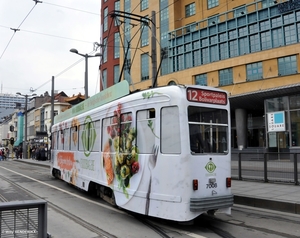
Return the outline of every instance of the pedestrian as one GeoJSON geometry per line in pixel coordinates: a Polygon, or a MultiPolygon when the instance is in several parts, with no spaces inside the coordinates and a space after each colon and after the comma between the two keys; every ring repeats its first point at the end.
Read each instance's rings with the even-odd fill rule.
{"type": "Polygon", "coordinates": [[[35,150],[35,156],[36,160],[40,160],[40,154],[38,146],[35,150]]]}
{"type": "Polygon", "coordinates": [[[6,158],[9,158],[9,148],[6,147],[6,152],[5,150],[6,158]]]}
{"type": "Polygon", "coordinates": [[[1,151],[2,151],[2,160],[6,160],[6,155],[4,147],[1,151]]]}
{"type": "Polygon", "coordinates": [[[36,153],[35,152],[36,148],[34,145],[32,148],[32,154],[31,152],[32,159],[35,159],[36,157],[36,153]]]}
{"type": "Polygon", "coordinates": [[[46,160],[46,152],[44,147],[43,145],[40,149],[40,156],[42,161],[46,160]]]}
{"type": "Polygon", "coordinates": [[[23,149],[22,151],[22,146],[20,146],[18,150],[18,152],[20,159],[22,159],[23,149]]]}
{"type": "Polygon", "coordinates": [[[19,160],[19,153],[18,148],[14,148],[14,152],[17,160],[18,158],[19,160]]]}

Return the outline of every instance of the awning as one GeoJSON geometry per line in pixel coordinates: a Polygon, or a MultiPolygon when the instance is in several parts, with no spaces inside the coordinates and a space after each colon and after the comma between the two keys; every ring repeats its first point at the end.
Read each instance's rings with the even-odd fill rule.
{"type": "Polygon", "coordinates": [[[14,147],[19,146],[22,142],[22,140],[21,139],[17,139],[14,143],[14,147]]]}
{"type": "Polygon", "coordinates": [[[242,108],[248,110],[259,110],[264,111],[264,100],[266,99],[279,97],[297,94],[299,94],[300,90],[300,83],[296,83],[298,84],[292,84],[273,88],[261,90],[255,92],[251,92],[232,96],[229,96],[230,106],[233,110],[238,108],[242,108]]]}

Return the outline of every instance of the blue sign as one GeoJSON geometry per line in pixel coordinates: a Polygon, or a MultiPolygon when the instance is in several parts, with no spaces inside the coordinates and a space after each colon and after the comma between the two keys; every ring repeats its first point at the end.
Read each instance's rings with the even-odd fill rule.
{"type": "Polygon", "coordinates": [[[268,113],[268,130],[269,132],[280,131],[285,131],[285,113],[284,111],[280,111],[278,112],[268,113]]]}

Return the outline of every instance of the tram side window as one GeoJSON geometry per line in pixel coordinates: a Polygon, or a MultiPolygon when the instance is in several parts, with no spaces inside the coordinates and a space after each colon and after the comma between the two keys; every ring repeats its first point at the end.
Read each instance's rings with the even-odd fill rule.
{"type": "Polygon", "coordinates": [[[56,150],[57,148],[57,132],[53,132],[53,133],[51,137],[51,148],[56,150]]]}
{"type": "Polygon", "coordinates": [[[70,148],[69,149],[70,145],[69,147],[70,141],[70,129],[68,128],[64,130],[64,150],[69,150],[70,148]]]}
{"type": "MultiPolygon", "coordinates": [[[[113,117],[108,117],[110,118],[104,118],[102,122],[102,143],[101,148],[102,146],[102,152],[106,146],[104,145],[110,141],[110,139],[114,139],[116,135],[116,133],[114,129],[115,125],[116,126],[118,125],[115,123],[113,123],[113,117]]],[[[109,151],[104,151],[107,152],[109,151]]]]}
{"type": "Polygon", "coordinates": [[[72,127],[71,128],[71,135],[70,150],[73,151],[77,151],[78,145],[78,127],[80,126],[74,126],[72,127]]]}
{"type": "Polygon", "coordinates": [[[152,153],[153,151],[153,147],[155,143],[155,114],[155,109],[148,109],[146,110],[142,110],[137,112],[137,146],[139,150],[139,153],[143,154],[144,153],[152,153]]]}
{"type": "Polygon", "coordinates": [[[85,126],[83,125],[81,125],[77,128],[79,128],[78,133],[78,150],[80,151],[84,151],[84,146],[82,141],[82,137],[85,132],[85,126]]]}
{"type": "Polygon", "coordinates": [[[90,137],[89,137],[91,140],[92,151],[96,151],[99,152],[100,150],[100,120],[94,122],[94,129],[92,126],[90,129],[90,137]]]}
{"type": "MultiPolygon", "coordinates": [[[[95,151],[95,147],[95,142],[97,139],[97,133],[96,131],[97,129],[98,131],[100,122],[98,120],[97,123],[92,121],[89,121],[83,125],[80,125],[79,128],[79,138],[78,136],[79,142],[79,151],[95,151]],[[96,124],[98,125],[96,129],[96,124]]],[[[99,148],[99,146],[96,147],[98,150],[99,148]]]]}
{"type": "Polygon", "coordinates": [[[161,109],[161,151],[162,153],[175,154],[180,154],[181,152],[181,144],[180,127],[179,114],[179,110],[177,106],[172,106],[174,107],[166,107],[161,109]]]}
{"type": "Polygon", "coordinates": [[[132,114],[130,111],[129,113],[125,113],[121,114],[120,119],[120,133],[119,146],[119,150],[122,152],[131,152],[133,147],[135,144],[136,131],[132,124],[132,114]]]}
{"type": "Polygon", "coordinates": [[[61,129],[58,133],[58,142],[57,140],[58,146],[58,150],[63,150],[64,148],[63,149],[64,143],[64,131],[62,130],[61,129]]]}
{"type": "Polygon", "coordinates": [[[227,111],[222,109],[194,107],[190,106],[188,109],[189,129],[190,137],[190,147],[191,153],[228,153],[228,122],[227,111]]]}

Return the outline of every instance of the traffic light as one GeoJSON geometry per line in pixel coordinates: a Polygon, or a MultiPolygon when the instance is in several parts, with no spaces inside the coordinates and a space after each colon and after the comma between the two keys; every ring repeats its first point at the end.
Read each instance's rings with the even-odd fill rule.
{"type": "Polygon", "coordinates": [[[10,125],[10,131],[13,132],[14,130],[14,126],[12,125],[10,125]]]}
{"type": "Polygon", "coordinates": [[[10,139],[10,144],[13,145],[14,145],[14,138],[12,136],[10,139]]]}

